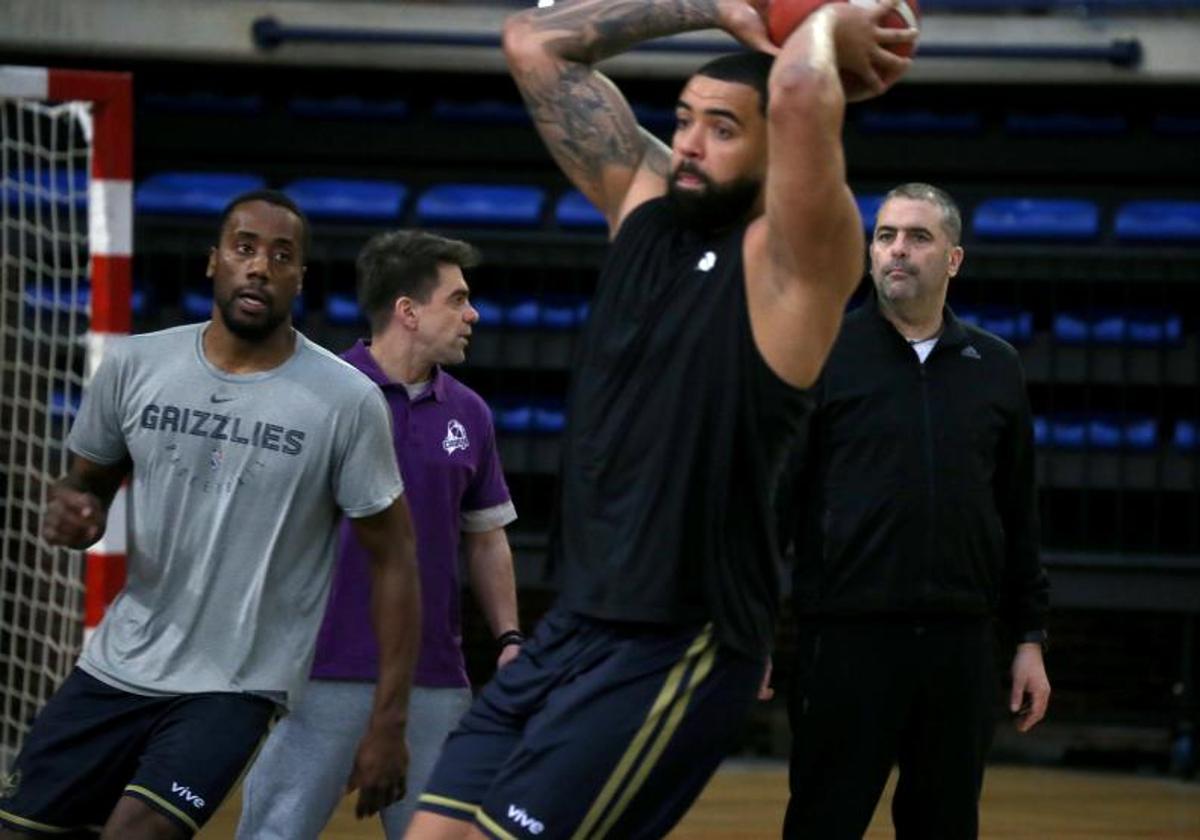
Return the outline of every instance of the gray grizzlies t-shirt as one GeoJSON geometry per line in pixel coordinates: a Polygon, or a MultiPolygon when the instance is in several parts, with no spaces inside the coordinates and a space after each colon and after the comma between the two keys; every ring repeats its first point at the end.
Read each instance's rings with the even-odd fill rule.
{"type": "Polygon", "coordinates": [[[392,446],[389,412],[377,386],[354,368],[297,333],[294,355],[274,370],[246,375],[225,374],[205,359],[200,342],[207,323],[129,337],[118,343],[95,374],[67,442],[71,451],[103,465],[130,456],[134,465],[130,490],[127,581],[81,656],[80,667],[101,681],[133,693],[255,692],[289,702],[306,678],[331,576],[339,508],[351,517],[369,516],[387,507],[404,491],[392,446]]]}

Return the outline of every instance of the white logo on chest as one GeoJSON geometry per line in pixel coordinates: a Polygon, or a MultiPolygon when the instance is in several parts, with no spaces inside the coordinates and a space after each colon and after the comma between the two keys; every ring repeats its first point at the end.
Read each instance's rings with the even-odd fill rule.
{"type": "Polygon", "coordinates": [[[707,250],[697,263],[696,268],[698,271],[708,272],[715,266],[717,259],[715,252],[707,250]]]}
{"type": "Polygon", "coordinates": [[[448,422],[446,436],[442,443],[442,445],[447,454],[452,454],[457,450],[466,450],[469,446],[469,441],[464,427],[458,420],[452,419],[448,422]]]}

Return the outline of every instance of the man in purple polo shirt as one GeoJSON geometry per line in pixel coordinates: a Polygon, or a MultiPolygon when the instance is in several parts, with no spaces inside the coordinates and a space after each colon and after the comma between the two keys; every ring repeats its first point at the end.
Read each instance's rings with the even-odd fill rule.
{"type": "MultiPolygon", "coordinates": [[[[372,340],[359,342],[342,356],[379,385],[392,411],[395,448],[414,521],[421,578],[422,640],[409,706],[408,741],[410,755],[406,797],[380,813],[388,839],[401,837],[445,738],[471,703],[471,695],[461,649],[458,559],[461,540],[475,596],[499,645],[498,668],[516,656],[520,644],[512,556],[503,526],[517,518],[502,474],[489,409],[480,397],[441,369],[463,361],[473,324],[478,320],[462,270],[479,262],[473,246],[420,231],[398,231],[375,236],[364,247],[357,260],[359,303],[370,321],[372,340]]],[[[341,529],[338,560],[309,685],[297,705],[274,729],[244,783],[239,839],[317,838],[343,794],[357,742],[367,722],[379,654],[370,623],[367,555],[348,526],[341,529]]]]}

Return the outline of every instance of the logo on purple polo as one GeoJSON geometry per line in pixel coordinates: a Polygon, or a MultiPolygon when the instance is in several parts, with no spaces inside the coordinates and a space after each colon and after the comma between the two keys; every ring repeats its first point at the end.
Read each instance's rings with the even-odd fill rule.
{"type": "Polygon", "coordinates": [[[447,433],[442,445],[447,454],[452,454],[457,450],[465,450],[469,447],[469,443],[465,429],[459,421],[453,419],[448,422],[447,429],[447,433]]]}

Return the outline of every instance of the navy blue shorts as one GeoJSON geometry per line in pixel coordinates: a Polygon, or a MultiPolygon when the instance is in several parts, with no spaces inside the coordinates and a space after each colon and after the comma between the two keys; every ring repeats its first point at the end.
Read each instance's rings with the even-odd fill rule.
{"type": "Polygon", "coordinates": [[[681,818],[736,741],[766,666],[718,645],[710,626],[683,628],[596,621],[554,609],[515,659],[487,685],[448,741],[418,807],[451,818],[472,821],[489,837],[546,840],[563,837],[662,837],[681,818]]]}
{"type": "Polygon", "coordinates": [[[75,668],[36,718],[0,799],[0,824],[27,833],[57,837],[98,833],[122,795],[137,797],[190,833],[198,831],[224,800],[265,735],[277,707],[265,698],[239,693],[207,693],[153,697],[128,693],[110,686],[75,668]]]}

